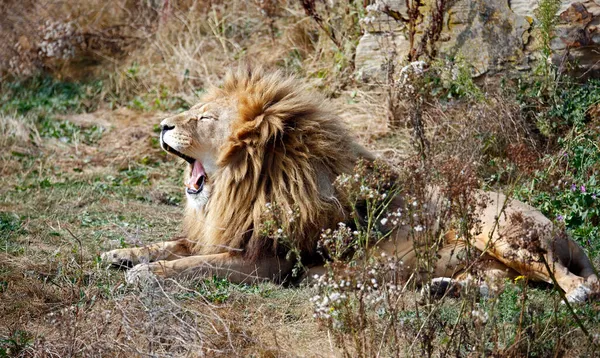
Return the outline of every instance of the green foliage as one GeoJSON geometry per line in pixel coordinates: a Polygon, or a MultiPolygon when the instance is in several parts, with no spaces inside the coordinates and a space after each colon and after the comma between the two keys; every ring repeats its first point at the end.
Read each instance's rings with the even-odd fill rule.
{"type": "Polygon", "coordinates": [[[224,279],[220,279],[214,276],[211,280],[204,280],[203,284],[198,287],[197,293],[201,296],[212,302],[217,303],[222,303],[226,301],[229,297],[232,284],[228,280],[224,279]]]}
{"type": "Polygon", "coordinates": [[[0,113],[5,113],[11,115],[17,114],[23,116],[29,116],[37,120],[37,126],[41,137],[56,138],[66,143],[75,143],[82,142],[88,144],[94,143],[102,137],[103,128],[95,126],[84,128],[67,121],[58,121],[52,118],[57,114],[75,112],[87,112],[95,109],[100,99],[100,92],[102,88],[102,82],[80,83],[59,81],[50,77],[34,77],[23,81],[7,82],[0,84],[0,113]]]}
{"type": "MultiPolygon", "coordinates": [[[[538,126],[543,122],[542,132],[556,141],[556,150],[542,159],[546,165],[516,190],[517,197],[528,201],[533,205],[540,208],[545,215],[556,220],[565,226],[576,240],[581,244],[593,255],[600,253],[600,205],[597,198],[600,193],[600,184],[597,179],[600,174],[600,148],[598,144],[599,132],[597,127],[587,124],[586,110],[600,101],[600,82],[592,80],[583,85],[570,84],[557,89],[553,104],[538,115],[538,126]]],[[[528,100],[525,95],[521,100],[528,100]]]]}
{"type": "Polygon", "coordinates": [[[88,127],[81,127],[69,121],[59,121],[47,118],[44,118],[38,125],[40,136],[48,138],[55,138],[65,143],[75,143],[82,142],[88,144],[92,144],[97,142],[101,138],[105,128],[95,125],[88,127]]]}
{"type": "MultiPolygon", "coordinates": [[[[473,80],[472,73],[472,68],[462,57],[458,56],[453,61],[438,62],[434,64],[437,74],[441,80],[440,87],[433,87],[432,95],[442,96],[449,99],[454,98],[454,99],[463,98],[479,101],[484,100],[484,94],[473,80]]],[[[436,82],[436,78],[430,79],[436,82]]]]}
{"type": "Polygon", "coordinates": [[[102,82],[98,81],[90,83],[80,83],[60,81],[46,76],[44,77],[36,77],[21,81],[9,82],[5,82],[0,85],[0,112],[5,113],[17,113],[23,115],[33,113],[39,115],[43,115],[49,113],[60,113],[90,111],[95,109],[102,86],[102,82]]]}
{"type": "Polygon", "coordinates": [[[162,87],[143,95],[136,96],[127,102],[127,107],[137,110],[144,111],[168,111],[179,112],[188,110],[192,105],[180,96],[172,96],[166,88],[162,87]]]}
{"type": "MultiPolygon", "coordinates": [[[[516,352],[527,352],[527,356],[534,357],[545,357],[560,352],[561,347],[560,336],[578,326],[566,306],[558,303],[556,293],[548,293],[547,291],[529,287],[527,280],[520,276],[513,282],[506,282],[504,288],[500,294],[487,300],[481,300],[479,306],[490,318],[486,327],[487,333],[491,337],[501,334],[502,345],[501,350],[509,356],[520,355],[516,352]],[[528,339],[523,339],[525,335],[528,339]]],[[[590,314],[587,319],[591,324],[598,319],[594,314],[590,314]]],[[[589,310],[585,307],[581,307],[585,311],[589,310]]]]}
{"type": "Polygon", "coordinates": [[[531,79],[520,79],[518,85],[518,89],[515,95],[517,100],[520,104],[524,115],[534,120],[540,133],[552,140],[556,137],[563,137],[565,133],[574,127],[579,131],[583,130],[586,120],[585,112],[592,105],[600,102],[600,81],[592,79],[583,84],[571,82],[568,78],[553,89],[546,88],[543,79],[538,77],[531,79]]]}
{"type": "Polygon", "coordinates": [[[201,297],[213,303],[223,303],[230,299],[231,295],[237,292],[245,294],[260,294],[264,296],[269,294],[269,290],[257,285],[237,284],[232,283],[228,280],[214,276],[214,277],[200,281],[196,286],[192,292],[188,292],[176,295],[178,299],[193,299],[197,297],[201,297]]]}
{"type": "Polygon", "coordinates": [[[434,98],[443,100],[464,99],[478,101],[484,100],[484,93],[473,80],[472,75],[472,68],[462,57],[458,56],[456,58],[437,61],[434,61],[431,66],[420,74],[420,70],[410,69],[400,73],[400,81],[416,88],[417,93],[427,99],[434,98]],[[410,72],[417,72],[416,77],[410,72]]]}
{"type": "Polygon", "coordinates": [[[552,53],[550,45],[551,42],[554,37],[554,31],[558,21],[557,13],[560,8],[561,4],[560,0],[539,0],[538,7],[535,12],[537,18],[539,22],[538,26],[540,30],[540,34],[542,45],[542,56],[537,72],[541,72],[544,87],[552,87],[555,85],[553,75],[553,69],[551,64],[548,60],[552,53]]]}
{"type": "Polygon", "coordinates": [[[125,169],[121,171],[117,177],[113,178],[112,182],[114,186],[124,185],[131,186],[146,185],[150,185],[150,180],[148,177],[148,168],[143,166],[138,167],[134,167],[125,169]]]}
{"type": "Polygon", "coordinates": [[[0,358],[7,357],[15,357],[19,356],[28,347],[33,343],[34,339],[33,334],[27,331],[23,330],[15,330],[8,336],[4,337],[0,337],[0,358]]]}
{"type": "Polygon", "coordinates": [[[550,55],[550,42],[552,39],[554,30],[558,21],[557,13],[560,8],[561,4],[560,0],[540,0],[536,9],[535,14],[539,22],[538,28],[539,27],[542,39],[542,48],[543,54],[547,56],[550,55]]]}
{"type": "Polygon", "coordinates": [[[26,232],[22,227],[23,225],[21,219],[18,215],[14,213],[4,212],[0,212],[0,252],[4,252],[14,254],[21,252],[22,248],[14,241],[14,238],[26,232]]]}
{"type": "Polygon", "coordinates": [[[5,212],[0,212],[0,231],[1,237],[9,237],[21,231],[21,223],[20,219],[17,214],[5,212]]]}
{"type": "Polygon", "coordinates": [[[546,215],[565,225],[574,239],[584,246],[593,257],[600,253],[600,205],[598,197],[600,193],[600,184],[597,179],[600,172],[600,149],[596,141],[587,134],[582,134],[575,137],[568,137],[560,141],[563,149],[559,154],[549,155],[544,159],[550,164],[538,173],[529,181],[517,189],[516,193],[517,197],[527,200],[533,205],[539,208],[546,215]]]}
{"type": "Polygon", "coordinates": [[[562,126],[574,127],[578,131],[582,131],[586,121],[585,111],[592,105],[600,103],[600,80],[590,80],[582,85],[565,83],[561,84],[561,88],[556,89],[556,94],[555,103],[547,113],[547,117],[554,119],[553,128],[559,128],[562,126]]]}

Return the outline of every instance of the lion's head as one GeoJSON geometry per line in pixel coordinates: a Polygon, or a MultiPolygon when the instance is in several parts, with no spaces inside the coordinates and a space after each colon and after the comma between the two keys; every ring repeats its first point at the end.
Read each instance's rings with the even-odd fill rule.
{"type": "Polygon", "coordinates": [[[197,242],[196,250],[201,253],[215,253],[227,250],[239,250],[252,259],[280,251],[279,243],[260,234],[262,215],[268,203],[277,203],[286,219],[294,221],[294,229],[289,241],[299,249],[309,253],[313,251],[321,229],[332,226],[344,219],[346,212],[337,199],[333,183],[338,174],[350,172],[358,158],[370,155],[352,140],[335,114],[326,109],[321,97],[309,91],[294,78],[284,76],[278,72],[267,74],[263,70],[246,68],[229,73],[222,87],[210,90],[199,103],[188,111],[162,121],[161,144],[163,149],[184,159],[189,163],[185,178],[187,203],[184,225],[188,238],[197,242]],[[294,210],[299,217],[291,218],[294,210]]]}

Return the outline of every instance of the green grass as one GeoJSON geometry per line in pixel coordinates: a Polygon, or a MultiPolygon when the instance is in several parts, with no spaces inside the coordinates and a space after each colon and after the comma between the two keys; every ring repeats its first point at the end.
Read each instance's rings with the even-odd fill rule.
{"type": "Polygon", "coordinates": [[[235,284],[225,279],[214,277],[213,278],[200,280],[192,284],[189,292],[182,293],[175,296],[176,298],[184,300],[191,300],[201,298],[205,299],[210,302],[218,304],[227,302],[231,299],[233,295],[258,295],[262,297],[269,297],[273,291],[273,286],[268,284],[264,285],[256,284],[235,284]]]}
{"type": "Polygon", "coordinates": [[[38,129],[40,136],[48,138],[55,138],[64,143],[76,143],[81,142],[87,144],[92,144],[100,140],[104,131],[104,128],[99,126],[93,125],[89,127],[81,127],[69,121],[59,121],[47,118],[43,118],[38,125],[38,129]]]}
{"type": "Polygon", "coordinates": [[[9,114],[16,113],[21,115],[32,114],[43,116],[46,114],[56,114],[72,112],[86,112],[94,110],[97,106],[99,102],[99,97],[102,87],[102,82],[98,81],[89,83],[82,83],[68,82],[56,80],[50,77],[36,77],[20,81],[4,82],[0,87],[0,112],[9,114]]]}
{"type": "Polygon", "coordinates": [[[11,254],[19,254],[22,250],[21,246],[16,242],[16,238],[25,233],[22,220],[17,214],[9,212],[0,212],[0,252],[3,252],[11,254]]]}

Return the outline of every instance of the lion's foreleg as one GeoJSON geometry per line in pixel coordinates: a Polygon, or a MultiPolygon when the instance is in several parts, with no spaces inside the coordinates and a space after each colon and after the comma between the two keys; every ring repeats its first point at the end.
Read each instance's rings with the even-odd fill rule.
{"type": "Polygon", "coordinates": [[[170,261],[163,260],[151,263],[137,265],[127,273],[127,281],[133,283],[154,276],[165,277],[192,278],[216,277],[229,280],[234,283],[252,283],[268,281],[283,282],[290,273],[293,267],[293,263],[276,257],[265,258],[254,261],[246,260],[243,256],[226,253],[191,256],[170,261]]]}
{"type": "Polygon", "coordinates": [[[142,247],[134,248],[117,249],[106,252],[101,255],[102,261],[116,267],[130,267],[142,263],[147,263],[162,260],[174,260],[191,255],[191,247],[193,243],[184,238],[174,240],[147,245],[142,247]]]}

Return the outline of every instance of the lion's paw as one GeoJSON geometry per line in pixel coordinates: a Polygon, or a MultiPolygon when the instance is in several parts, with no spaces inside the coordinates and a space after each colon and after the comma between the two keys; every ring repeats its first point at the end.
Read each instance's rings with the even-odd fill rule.
{"type": "Polygon", "coordinates": [[[463,288],[460,282],[454,279],[447,277],[440,277],[438,278],[433,278],[429,283],[424,285],[421,290],[421,294],[422,298],[429,296],[435,299],[439,299],[445,296],[452,297],[460,297],[460,292],[463,288]]]}
{"type": "Polygon", "coordinates": [[[423,285],[421,292],[421,298],[423,299],[428,296],[434,299],[439,299],[445,297],[450,297],[457,298],[466,293],[473,293],[484,299],[488,299],[491,295],[491,288],[484,282],[480,282],[469,280],[459,280],[447,277],[437,277],[439,278],[434,278],[427,284],[423,285]]]}
{"type": "Polygon", "coordinates": [[[158,282],[158,277],[153,271],[151,267],[152,264],[143,263],[135,266],[131,269],[127,271],[125,276],[127,284],[134,285],[141,285],[152,284],[158,282]]]}
{"type": "Polygon", "coordinates": [[[581,284],[578,286],[570,292],[566,294],[566,298],[569,303],[583,303],[587,301],[591,293],[591,289],[586,285],[585,284],[581,284]]]}
{"type": "Polygon", "coordinates": [[[139,263],[148,262],[142,258],[141,258],[134,254],[133,249],[116,249],[101,254],[101,259],[103,263],[112,268],[123,269],[128,269],[133,267],[139,263]]]}

